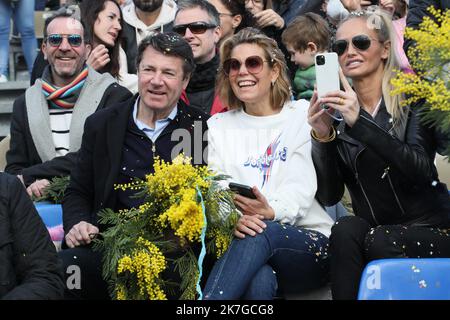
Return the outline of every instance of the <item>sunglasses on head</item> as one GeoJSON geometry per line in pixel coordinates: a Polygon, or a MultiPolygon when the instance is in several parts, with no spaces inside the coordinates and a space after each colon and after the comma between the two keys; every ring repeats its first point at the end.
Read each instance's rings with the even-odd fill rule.
{"type": "Polygon", "coordinates": [[[202,22],[196,22],[192,23],[184,24],[173,26],[172,30],[177,33],[184,37],[187,28],[188,29],[189,27],[190,32],[197,35],[200,34],[204,34],[208,29],[212,29],[217,27],[216,25],[202,22]]]}
{"type": "MultiPolygon", "coordinates": [[[[372,40],[381,42],[380,40],[374,39],[371,38],[366,35],[359,35],[355,36],[351,39],[353,47],[357,49],[363,51],[367,50],[370,46],[372,40]]],[[[347,40],[341,39],[343,40],[337,40],[333,43],[332,48],[333,51],[337,53],[338,56],[344,54],[348,47],[348,45],[349,41],[347,40]]]]}
{"type": "Polygon", "coordinates": [[[51,46],[56,47],[60,46],[63,40],[63,38],[67,38],[68,43],[73,47],[79,47],[82,43],[82,39],[81,35],[75,34],[52,34],[47,37],[48,42],[51,46]]]}
{"type": "MultiPolygon", "coordinates": [[[[245,59],[244,64],[248,73],[252,74],[256,74],[262,71],[264,62],[267,62],[267,60],[263,60],[260,56],[250,56],[245,59]]],[[[234,58],[230,58],[223,62],[223,69],[224,73],[228,76],[234,76],[238,74],[242,64],[240,61],[234,58]]]]}

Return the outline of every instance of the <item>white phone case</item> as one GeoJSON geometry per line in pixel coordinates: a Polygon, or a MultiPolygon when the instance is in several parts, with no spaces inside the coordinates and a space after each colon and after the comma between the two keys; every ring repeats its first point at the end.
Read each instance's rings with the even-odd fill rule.
{"type": "Polygon", "coordinates": [[[327,53],[320,53],[315,56],[315,65],[316,81],[318,96],[319,98],[323,96],[327,93],[331,91],[335,91],[340,89],[339,70],[339,66],[338,57],[335,52],[331,52],[327,53]],[[317,57],[321,55],[325,57],[325,64],[317,64],[317,57]]]}

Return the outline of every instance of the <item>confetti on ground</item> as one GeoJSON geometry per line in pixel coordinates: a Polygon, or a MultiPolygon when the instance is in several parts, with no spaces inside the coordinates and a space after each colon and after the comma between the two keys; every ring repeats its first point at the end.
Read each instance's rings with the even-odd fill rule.
{"type": "Polygon", "coordinates": [[[424,281],[426,280],[423,280],[419,281],[419,288],[426,288],[427,286],[426,282],[424,281]]]}

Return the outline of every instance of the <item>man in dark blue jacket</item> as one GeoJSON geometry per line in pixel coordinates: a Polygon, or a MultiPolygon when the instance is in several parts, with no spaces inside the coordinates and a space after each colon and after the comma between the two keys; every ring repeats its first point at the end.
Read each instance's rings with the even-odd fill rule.
{"type": "Polygon", "coordinates": [[[77,165],[71,175],[71,180],[63,202],[63,219],[66,245],[70,248],[61,253],[65,266],[77,264],[80,268],[82,277],[80,286],[66,291],[70,297],[95,299],[108,297],[105,283],[101,278],[101,255],[90,248],[91,238],[99,233],[104,226],[99,226],[97,222],[97,211],[106,208],[117,210],[138,207],[144,199],[132,198],[130,191],[114,190],[114,185],[128,183],[136,177],[142,179],[153,171],[153,162],[155,155],[168,163],[182,152],[192,158],[193,164],[204,164],[203,150],[207,147],[203,137],[207,127],[206,122],[208,115],[195,108],[186,106],[180,99],[181,92],[186,88],[195,65],[193,54],[189,45],[180,35],[173,33],[158,33],[143,39],[138,49],[137,62],[139,93],[131,101],[100,111],[87,119],[77,165]]]}

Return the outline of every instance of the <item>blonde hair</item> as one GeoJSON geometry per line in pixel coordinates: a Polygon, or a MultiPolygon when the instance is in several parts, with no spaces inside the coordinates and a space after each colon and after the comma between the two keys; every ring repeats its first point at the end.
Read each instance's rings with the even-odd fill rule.
{"type": "Polygon", "coordinates": [[[395,124],[400,125],[404,123],[407,119],[408,109],[401,106],[401,101],[405,98],[401,95],[397,95],[393,96],[389,93],[394,89],[391,83],[391,79],[396,76],[396,71],[400,70],[399,61],[395,49],[395,33],[390,15],[385,11],[376,6],[369,6],[366,10],[353,12],[341,22],[339,26],[352,19],[365,19],[369,28],[377,33],[379,40],[383,43],[389,40],[390,44],[388,59],[384,63],[384,69],[382,83],[382,92],[387,111],[393,118],[395,124]]]}
{"type": "Polygon", "coordinates": [[[224,72],[223,67],[223,63],[231,57],[232,50],[238,45],[247,43],[251,44],[255,44],[262,48],[265,54],[265,58],[268,62],[270,68],[278,67],[280,71],[279,76],[271,88],[271,105],[274,107],[282,107],[285,102],[289,101],[291,95],[289,78],[287,74],[287,68],[284,56],[282,52],[278,47],[276,41],[268,37],[255,28],[245,28],[224,41],[220,49],[220,57],[221,61],[216,83],[216,87],[222,102],[227,106],[229,110],[244,107],[244,103],[236,97],[231,87],[229,78],[224,72]]]}

